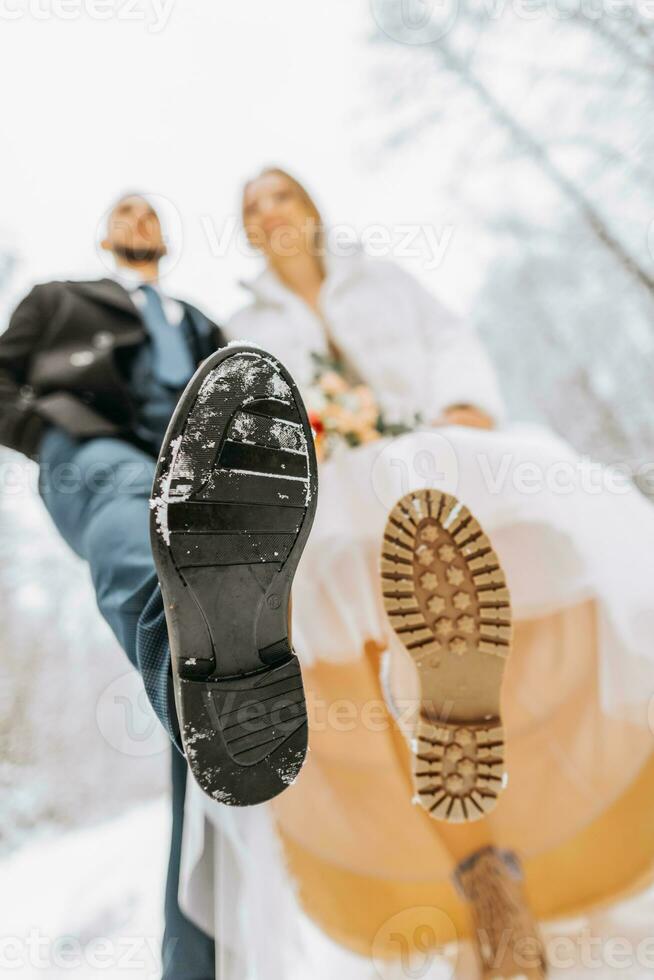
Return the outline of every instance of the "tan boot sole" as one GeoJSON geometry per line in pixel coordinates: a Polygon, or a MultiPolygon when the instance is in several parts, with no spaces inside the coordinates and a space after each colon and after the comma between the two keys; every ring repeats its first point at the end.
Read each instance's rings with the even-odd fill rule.
{"type": "Polygon", "coordinates": [[[393,629],[413,660],[420,682],[420,712],[413,742],[413,771],[417,800],[434,818],[456,823],[480,819],[493,809],[505,784],[504,739],[500,718],[500,689],[512,635],[510,597],[498,558],[478,522],[455,497],[435,490],[421,490],[403,496],[392,510],[387,521],[382,548],[381,573],[384,604],[393,629]]]}

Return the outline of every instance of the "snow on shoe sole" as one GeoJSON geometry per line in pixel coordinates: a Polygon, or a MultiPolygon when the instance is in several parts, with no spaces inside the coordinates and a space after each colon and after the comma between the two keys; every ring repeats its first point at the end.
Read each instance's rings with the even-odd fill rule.
{"type": "Polygon", "coordinates": [[[275,358],[258,348],[232,344],[206,359],[189,383],[168,428],[155,476],[151,506],[151,540],[162,591],[170,641],[175,697],[183,745],[193,776],[209,797],[236,806],[258,804],[282,792],[299,774],[307,749],[307,718],[300,667],[291,645],[289,611],[292,580],[313,522],[317,499],[317,468],[311,430],[300,395],[290,375],[275,358]]]}
{"type": "Polygon", "coordinates": [[[382,545],[381,572],[383,600],[391,626],[414,662],[420,685],[420,711],[412,742],[413,770],[416,799],[434,818],[462,823],[482,818],[493,809],[505,783],[504,738],[500,717],[500,689],[512,634],[510,597],[498,558],[478,522],[455,497],[435,490],[420,490],[403,496],[389,514],[382,545]]]}

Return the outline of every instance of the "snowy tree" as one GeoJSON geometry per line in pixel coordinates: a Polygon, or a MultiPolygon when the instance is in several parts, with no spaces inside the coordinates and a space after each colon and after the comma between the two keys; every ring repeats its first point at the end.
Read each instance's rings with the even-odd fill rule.
{"type": "Polygon", "coordinates": [[[591,16],[588,6],[565,0],[554,7],[545,0],[520,7],[491,0],[462,0],[458,5],[376,0],[376,86],[388,120],[387,146],[398,152],[419,146],[428,165],[431,154],[439,176],[466,223],[475,227],[491,255],[472,315],[495,357],[515,416],[544,419],[580,449],[607,462],[628,464],[642,490],[654,494],[654,482],[647,463],[654,458],[654,410],[651,381],[654,371],[654,225],[654,182],[649,164],[654,134],[654,27],[633,8],[629,17],[591,16]]]}

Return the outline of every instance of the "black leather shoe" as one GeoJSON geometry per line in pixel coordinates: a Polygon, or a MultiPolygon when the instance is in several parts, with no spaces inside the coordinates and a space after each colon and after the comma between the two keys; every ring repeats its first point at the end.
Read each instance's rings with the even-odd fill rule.
{"type": "Polygon", "coordinates": [[[214,799],[238,807],[268,801],[289,786],[301,769],[307,749],[307,720],[300,666],[292,648],[290,633],[290,597],[292,580],[313,522],[317,499],[317,468],[311,429],[301,397],[290,375],[274,357],[259,348],[232,344],[206,359],[187,386],[168,428],[155,475],[151,515],[152,548],[163,595],[169,633],[176,704],[183,744],[192,773],[203,790],[214,799]]]}

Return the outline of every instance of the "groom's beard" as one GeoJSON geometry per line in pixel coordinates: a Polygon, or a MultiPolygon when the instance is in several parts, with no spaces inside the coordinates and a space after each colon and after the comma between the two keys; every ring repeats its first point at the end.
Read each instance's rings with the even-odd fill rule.
{"type": "Polygon", "coordinates": [[[114,254],[128,262],[139,263],[157,261],[163,258],[166,253],[165,245],[160,245],[149,248],[132,248],[128,246],[114,246],[114,254]]]}

